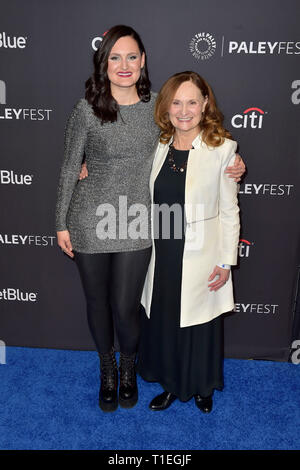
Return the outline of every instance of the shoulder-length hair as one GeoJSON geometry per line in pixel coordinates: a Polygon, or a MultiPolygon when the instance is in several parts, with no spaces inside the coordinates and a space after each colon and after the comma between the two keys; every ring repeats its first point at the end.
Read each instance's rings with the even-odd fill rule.
{"type": "Polygon", "coordinates": [[[93,60],[94,66],[94,72],[90,78],[85,83],[86,90],[85,95],[86,100],[92,105],[95,115],[100,118],[102,124],[108,122],[113,122],[117,121],[119,106],[116,100],[112,97],[110,83],[107,73],[109,55],[112,48],[118,39],[125,36],[131,36],[137,43],[141,54],[145,53],[145,63],[140,75],[139,79],[136,84],[137,93],[141,101],[147,102],[151,99],[150,90],[151,84],[148,75],[147,63],[145,49],[140,37],[134,29],[128,26],[122,25],[116,25],[109,30],[105,35],[98,50],[94,54],[93,60]]]}
{"type": "Polygon", "coordinates": [[[155,108],[155,120],[161,131],[160,138],[160,142],[164,144],[168,143],[170,139],[175,133],[175,129],[170,120],[168,111],[175,94],[180,85],[186,81],[190,81],[196,85],[200,90],[203,96],[208,98],[208,100],[199,125],[199,132],[201,131],[202,140],[208,145],[214,147],[220,146],[224,142],[224,138],[233,139],[231,135],[223,126],[223,115],[217,106],[215,98],[212,90],[208,83],[197,73],[190,71],[185,71],[172,76],[165,82],[160,91],[157,98],[155,108]]]}

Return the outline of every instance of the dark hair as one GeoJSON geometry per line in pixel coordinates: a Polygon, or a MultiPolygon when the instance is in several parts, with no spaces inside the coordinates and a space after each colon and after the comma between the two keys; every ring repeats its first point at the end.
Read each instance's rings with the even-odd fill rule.
{"type": "Polygon", "coordinates": [[[207,97],[208,100],[199,125],[202,135],[202,140],[208,145],[214,147],[220,146],[224,142],[224,138],[233,139],[231,135],[223,126],[223,115],[217,106],[213,92],[210,86],[205,79],[195,72],[189,71],[177,73],[172,76],[165,82],[160,91],[156,100],[155,109],[155,120],[161,131],[160,138],[160,142],[166,144],[175,133],[175,129],[170,120],[168,111],[175,94],[181,84],[187,81],[191,81],[194,85],[198,87],[203,97],[207,97]]]}
{"type": "Polygon", "coordinates": [[[122,25],[116,25],[109,30],[105,35],[101,43],[99,48],[95,53],[93,58],[94,66],[94,72],[90,78],[85,83],[86,88],[85,97],[88,102],[92,105],[95,115],[100,118],[102,124],[106,122],[113,122],[117,121],[117,115],[119,110],[119,106],[117,102],[113,97],[111,93],[110,82],[107,75],[108,59],[111,49],[119,38],[126,36],[131,36],[137,43],[141,54],[145,53],[145,61],[144,66],[141,70],[141,74],[136,84],[137,93],[141,101],[146,102],[150,101],[150,90],[151,84],[148,75],[147,63],[146,58],[145,49],[140,37],[134,29],[128,26],[122,25]]]}

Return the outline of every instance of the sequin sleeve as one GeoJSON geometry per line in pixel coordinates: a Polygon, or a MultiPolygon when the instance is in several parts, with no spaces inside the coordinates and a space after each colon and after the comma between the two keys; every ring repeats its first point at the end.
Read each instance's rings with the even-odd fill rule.
{"type": "Polygon", "coordinates": [[[57,194],[56,213],[56,231],[67,230],[66,219],[67,213],[74,189],[78,181],[85,145],[87,139],[88,119],[85,100],[81,98],[74,107],[66,123],[64,138],[64,152],[59,181],[57,194]]]}

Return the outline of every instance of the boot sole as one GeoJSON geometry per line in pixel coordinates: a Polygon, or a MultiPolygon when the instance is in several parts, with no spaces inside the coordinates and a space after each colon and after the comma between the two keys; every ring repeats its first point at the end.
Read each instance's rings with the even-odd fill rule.
{"type": "Polygon", "coordinates": [[[127,409],[131,408],[135,406],[138,400],[138,393],[136,390],[136,393],[129,399],[122,399],[119,395],[119,403],[120,407],[127,409]]]}
{"type": "Polygon", "coordinates": [[[100,409],[104,412],[115,412],[118,407],[118,402],[117,400],[114,402],[108,403],[102,402],[104,401],[99,400],[99,405],[100,409]]]}

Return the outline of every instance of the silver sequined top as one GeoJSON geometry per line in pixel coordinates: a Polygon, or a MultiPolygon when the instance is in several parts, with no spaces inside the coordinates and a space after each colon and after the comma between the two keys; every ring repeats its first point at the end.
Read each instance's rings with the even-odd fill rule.
{"type": "Polygon", "coordinates": [[[65,133],[64,156],[59,181],[56,210],[56,231],[69,230],[73,249],[79,252],[92,253],[130,251],[143,249],[151,246],[150,233],[150,206],[149,179],[153,158],[153,152],[159,133],[153,117],[156,94],[151,92],[151,99],[147,104],[141,101],[132,105],[121,105],[117,122],[101,124],[100,119],[95,116],[91,106],[85,99],[80,99],[74,107],[67,122],[65,133]],[[78,178],[84,153],[88,170],[88,177],[80,182],[78,178]]]}

